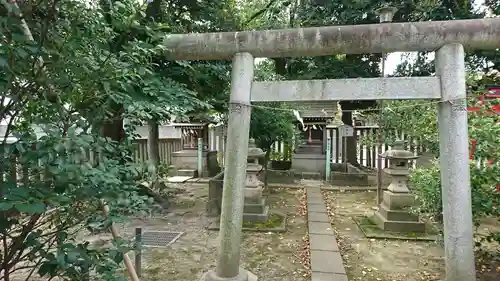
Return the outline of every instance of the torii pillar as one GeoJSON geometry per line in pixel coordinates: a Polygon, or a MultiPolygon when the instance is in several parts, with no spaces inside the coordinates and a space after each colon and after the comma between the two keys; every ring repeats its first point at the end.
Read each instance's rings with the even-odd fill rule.
{"type": "Polygon", "coordinates": [[[233,56],[232,71],[227,138],[227,145],[225,159],[222,204],[221,208],[219,241],[220,245],[218,258],[215,270],[209,271],[202,276],[201,281],[257,281],[257,276],[252,273],[240,268],[240,250],[243,220],[244,198],[248,149],[251,109],[250,99],[254,70],[254,57],[249,53],[238,53],[233,56]]]}

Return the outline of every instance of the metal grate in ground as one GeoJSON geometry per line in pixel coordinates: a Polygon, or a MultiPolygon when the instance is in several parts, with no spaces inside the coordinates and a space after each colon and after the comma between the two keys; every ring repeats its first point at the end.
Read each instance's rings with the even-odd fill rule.
{"type": "Polygon", "coordinates": [[[177,240],[182,236],[183,232],[161,231],[143,231],[142,236],[142,245],[145,247],[167,247],[174,243],[177,240]]]}

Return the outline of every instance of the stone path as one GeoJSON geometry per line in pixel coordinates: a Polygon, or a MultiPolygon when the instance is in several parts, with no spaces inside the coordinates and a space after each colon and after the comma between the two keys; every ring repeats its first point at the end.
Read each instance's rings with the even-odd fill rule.
{"type": "Polygon", "coordinates": [[[319,187],[307,187],[307,197],[308,223],[309,232],[310,252],[312,276],[312,281],[348,281],[346,273],[331,223],[327,211],[323,197],[319,187]]]}

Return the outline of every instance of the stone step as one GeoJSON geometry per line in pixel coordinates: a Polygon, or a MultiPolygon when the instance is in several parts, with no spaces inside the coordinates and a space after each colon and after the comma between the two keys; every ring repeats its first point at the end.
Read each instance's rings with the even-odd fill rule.
{"type": "Polygon", "coordinates": [[[320,146],[324,143],[321,141],[314,141],[310,143],[306,142],[300,144],[299,146],[320,146]]]}
{"type": "Polygon", "coordinates": [[[419,216],[408,211],[404,210],[392,210],[384,203],[383,202],[379,208],[379,210],[380,214],[389,221],[413,222],[418,222],[419,220],[419,216]]]}
{"type": "Polygon", "coordinates": [[[322,150],[320,149],[296,149],[295,152],[295,154],[323,154],[322,150]]]}
{"type": "Polygon", "coordinates": [[[316,159],[319,161],[326,161],[326,155],[321,154],[307,153],[296,153],[292,155],[292,162],[293,164],[293,159],[316,159]]]}
{"type": "Polygon", "coordinates": [[[269,214],[269,206],[265,206],[265,207],[262,213],[243,213],[243,221],[262,222],[264,222],[268,220],[269,214]]]}
{"type": "Polygon", "coordinates": [[[323,147],[322,149],[321,146],[316,147],[314,146],[307,146],[305,147],[299,147],[296,149],[295,150],[296,152],[305,151],[310,151],[316,153],[321,153],[323,151],[323,147]]]}
{"type": "Polygon", "coordinates": [[[322,147],[322,143],[315,143],[307,144],[309,143],[305,143],[298,146],[299,147],[322,147]]]}
{"type": "Polygon", "coordinates": [[[244,205],[244,213],[253,213],[260,214],[264,213],[266,205],[266,201],[265,198],[261,198],[263,199],[257,200],[260,202],[248,202],[248,200],[247,199],[244,205]]]}
{"type": "Polygon", "coordinates": [[[324,142],[321,140],[314,139],[310,142],[307,141],[307,140],[302,144],[306,144],[313,145],[318,144],[320,145],[324,142]]]}
{"type": "Polygon", "coordinates": [[[322,145],[300,145],[295,151],[295,153],[308,153],[321,154],[323,150],[322,145]]]}
{"type": "Polygon", "coordinates": [[[373,218],[378,226],[385,231],[398,232],[402,232],[409,233],[407,232],[420,233],[425,233],[426,227],[425,223],[418,221],[390,221],[385,218],[380,212],[376,212],[373,218]]]}
{"type": "Polygon", "coordinates": [[[198,174],[197,170],[191,169],[179,169],[176,174],[178,175],[176,176],[186,176],[197,177],[198,175],[198,174]]]}

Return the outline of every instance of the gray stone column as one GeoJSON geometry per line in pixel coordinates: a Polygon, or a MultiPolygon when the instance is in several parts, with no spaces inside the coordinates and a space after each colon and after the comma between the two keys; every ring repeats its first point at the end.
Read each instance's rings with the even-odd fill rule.
{"type": "Polygon", "coordinates": [[[436,74],[440,76],[442,102],[438,106],[438,119],[440,146],[440,157],[444,226],[446,277],[446,281],[476,281],[475,270],[471,194],[468,152],[468,135],[466,101],[466,88],[464,58],[464,47],[460,44],[449,44],[440,48],[436,53],[436,74]]]}
{"type": "Polygon", "coordinates": [[[244,191],[245,185],[251,111],[250,99],[254,70],[254,57],[249,53],[236,53],[233,59],[229,114],[227,137],[227,145],[225,157],[224,176],[222,207],[219,238],[220,244],[216,270],[208,272],[205,276],[205,280],[213,281],[217,280],[246,281],[249,275],[247,271],[240,269],[240,251],[244,202],[244,191]]]}

